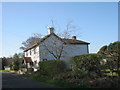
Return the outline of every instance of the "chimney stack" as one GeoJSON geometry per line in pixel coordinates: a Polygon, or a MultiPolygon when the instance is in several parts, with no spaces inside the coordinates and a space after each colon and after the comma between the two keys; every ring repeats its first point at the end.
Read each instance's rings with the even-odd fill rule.
{"type": "Polygon", "coordinates": [[[76,36],[72,36],[72,39],[75,40],[76,40],[76,36]]]}
{"type": "Polygon", "coordinates": [[[54,28],[52,27],[48,27],[48,34],[54,33],[54,28]]]}

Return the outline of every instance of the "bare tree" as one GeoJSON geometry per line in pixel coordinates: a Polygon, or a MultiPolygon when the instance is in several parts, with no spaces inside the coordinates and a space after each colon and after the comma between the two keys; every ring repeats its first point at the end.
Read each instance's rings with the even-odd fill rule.
{"type": "Polygon", "coordinates": [[[22,50],[24,50],[28,47],[33,43],[39,39],[40,39],[42,35],[37,33],[34,33],[33,36],[29,37],[27,40],[22,42],[22,46],[19,48],[22,50]]]}
{"type": "MultiPolygon", "coordinates": [[[[51,38],[53,39],[49,41],[46,42],[48,43],[44,42],[43,43],[44,48],[45,54],[44,52],[45,55],[50,54],[56,59],[60,59],[65,56],[66,52],[67,53],[65,50],[66,44],[62,38],[67,39],[71,38],[72,37],[71,33],[74,32],[76,31],[74,30],[78,30],[78,27],[72,24],[73,22],[74,21],[69,21],[66,25],[66,27],[64,31],[60,33],[57,33],[58,37],[59,35],[58,39],[51,38]]],[[[52,19],[51,23],[52,21],[52,25],[54,23],[52,19]]]]}
{"type": "Polygon", "coordinates": [[[45,42],[43,42],[44,51],[42,52],[46,52],[43,54],[50,54],[57,60],[61,59],[61,58],[65,52],[64,47],[65,47],[63,42],[60,40],[60,41],[54,38],[52,38],[52,41],[48,41],[47,43],[45,42]]]}
{"type": "MultiPolygon", "coordinates": [[[[70,20],[66,25],[64,30],[62,32],[58,32],[58,34],[57,35],[63,38],[64,38],[68,39],[72,37],[72,33],[76,34],[76,32],[81,28],[77,27],[79,26],[73,25],[73,20],[70,20]]],[[[78,37],[80,35],[75,35],[78,37]]]]}
{"type": "MultiPolygon", "coordinates": [[[[59,39],[60,40],[57,40],[53,38],[51,39],[53,40],[49,42],[49,40],[46,44],[46,42],[43,42],[44,52],[45,56],[46,54],[50,54],[56,59],[62,59],[60,58],[65,56],[62,56],[66,53],[64,47],[65,49],[65,42],[61,38],[64,38],[68,39],[72,37],[72,33],[74,33],[78,30],[80,29],[76,26],[74,24],[73,26],[73,21],[72,20],[67,23],[64,30],[61,32],[58,31],[59,27],[57,28],[58,27],[54,26],[58,24],[55,24],[53,19],[51,19],[51,22],[52,26],[56,27],[55,29],[58,33],[57,34],[59,37],[58,36],[59,39]],[[59,36],[60,37],[61,37],[60,39],[59,36]]],[[[31,37],[26,40],[26,41],[22,43],[22,44],[25,46],[20,48],[23,49],[23,50],[33,43],[34,42],[39,39],[38,35],[36,36],[35,34],[34,37],[31,37]]]]}

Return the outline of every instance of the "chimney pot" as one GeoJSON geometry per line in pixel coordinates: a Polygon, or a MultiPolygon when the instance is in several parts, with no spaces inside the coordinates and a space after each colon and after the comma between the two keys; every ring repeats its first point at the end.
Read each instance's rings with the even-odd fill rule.
{"type": "Polygon", "coordinates": [[[54,33],[54,28],[52,27],[48,27],[48,34],[54,33]]]}
{"type": "Polygon", "coordinates": [[[76,36],[72,36],[72,39],[75,40],[76,40],[76,36]]]}

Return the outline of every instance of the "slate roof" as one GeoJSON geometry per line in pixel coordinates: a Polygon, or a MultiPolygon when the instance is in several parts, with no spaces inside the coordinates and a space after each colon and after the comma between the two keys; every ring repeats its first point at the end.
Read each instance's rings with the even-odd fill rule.
{"type": "Polygon", "coordinates": [[[68,44],[90,44],[90,43],[83,41],[79,40],[67,39],[60,38],[60,37],[53,33],[52,33],[48,35],[47,35],[44,37],[36,41],[27,48],[24,50],[24,52],[38,45],[39,45],[39,43],[43,42],[45,39],[52,35],[56,36],[59,40],[63,41],[63,43],[68,44]]]}
{"type": "Polygon", "coordinates": [[[71,39],[62,39],[63,41],[64,42],[68,44],[91,44],[89,43],[84,41],[71,39]]]}

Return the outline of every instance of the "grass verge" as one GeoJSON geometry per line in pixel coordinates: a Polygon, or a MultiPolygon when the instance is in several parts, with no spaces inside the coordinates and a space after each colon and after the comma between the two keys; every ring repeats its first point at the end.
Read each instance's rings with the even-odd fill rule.
{"type": "Polygon", "coordinates": [[[28,78],[34,80],[35,80],[46,83],[58,86],[65,88],[81,88],[86,86],[84,85],[79,85],[72,83],[68,82],[68,81],[56,79],[43,76],[35,75],[33,75],[28,78]]]}
{"type": "Polygon", "coordinates": [[[9,72],[11,71],[9,70],[0,70],[0,71],[9,72]]]}

